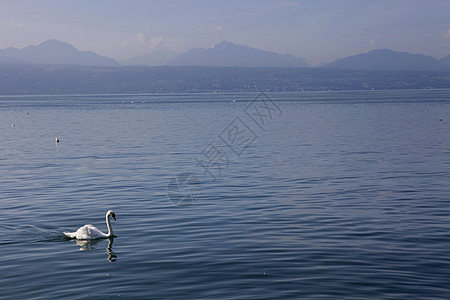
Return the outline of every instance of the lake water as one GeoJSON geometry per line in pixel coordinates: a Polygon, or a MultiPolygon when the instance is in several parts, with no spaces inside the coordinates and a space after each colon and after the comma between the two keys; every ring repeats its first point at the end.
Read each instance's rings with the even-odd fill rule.
{"type": "Polygon", "coordinates": [[[302,299],[381,298],[385,299],[450,298],[450,90],[425,90],[421,91],[313,92],[252,94],[187,94],[108,96],[48,96],[0,97],[0,299],[302,299]],[[106,231],[105,214],[110,208],[115,211],[118,220],[112,224],[117,237],[88,243],[64,239],[62,231],[73,231],[85,224],[93,224],[106,231]]]}

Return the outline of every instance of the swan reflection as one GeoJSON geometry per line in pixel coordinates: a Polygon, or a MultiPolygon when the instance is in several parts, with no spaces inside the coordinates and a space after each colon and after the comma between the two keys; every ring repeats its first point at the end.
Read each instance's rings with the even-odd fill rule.
{"type": "Polygon", "coordinates": [[[107,244],[106,250],[108,257],[109,258],[107,258],[109,262],[113,262],[117,260],[117,256],[112,249],[112,246],[114,241],[114,237],[110,237],[106,239],[86,240],[75,240],[76,244],[81,248],[78,250],[82,251],[95,249],[94,246],[103,241],[106,240],[108,241],[108,246],[107,244]]]}

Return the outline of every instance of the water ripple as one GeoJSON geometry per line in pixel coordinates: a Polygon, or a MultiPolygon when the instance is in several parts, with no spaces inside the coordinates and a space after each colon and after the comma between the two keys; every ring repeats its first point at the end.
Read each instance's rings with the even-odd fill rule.
{"type": "Polygon", "coordinates": [[[0,298],[107,299],[285,299],[320,298],[449,299],[450,239],[448,232],[450,164],[448,126],[438,118],[449,113],[449,91],[382,91],[376,92],[284,93],[269,94],[283,111],[282,117],[272,122],[263,133],[241,110],[257,96],[252,94],[208,95],[133,95],[146,103],[139,106],[123,105],[123,96],[85,96],[0,98],[0,136],[0,251],[0,298]],[[201,181],[202,193],[194,204],[175,205],[167,196],[168,183],[176,174],[192,171],[201,181]],[[258,134],[258,138],[239,157],[220,142],[219,135],[237,115],[258,134]],[[104,215],[108,209],[114,209],[118,220],[112,224],[117,238],[86,243],[66,239],[61,233],[91,223],[105,231],[104,215]],[[233,161],[214,181],[196,162],[202,151],[212,140],[231,156],[233,161]],[[56,135],[61,139],[57,146],[54,142],[56,135]],[[243,99],[231,106],[232,99],[243,99]]]}

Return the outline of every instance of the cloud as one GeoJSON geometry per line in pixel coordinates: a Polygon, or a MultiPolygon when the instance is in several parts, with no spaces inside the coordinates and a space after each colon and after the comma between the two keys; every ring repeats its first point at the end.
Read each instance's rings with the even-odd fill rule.
{"type": "Polygon", "coordinates": [[[10,28],[22,28],[23,26],[23,24],[19,22],[11,20],[4,20],[3,22],[2,20],[0,24],[5,27],[10,28]]]}
{"type": "Polygon", "coordinates": [[[445,39],[450,39],[450,29],[447,30],[447,31],[442,34],[442,38],[445,39]]]}
{"type": "Polygon", "coordinates": [[[224,26],[220,25],[209,25],[205,26],[201,26],[198,28],[200,32],[201,31],[216,32],[221,32],[223,30],[224,26]]]}
{"type": "Polygon", "coordinates": [[[123,48],[132,46],[134,44],[130,41],[128,40],[124,40],[120,43],[120,47],[124,47],[123,48]]]}
{"type": "Polygon", "coordinates": [[[200,38],[203,42],[204,46],[212,46],[223,40],[224,32],[224,28],[226,28],[222,25],[205,25],[207,26],[202,26],[198,28],[198,32],[200,33],[200,38]]]}
{"type": "Polygon", "coordinates": [[[224,26],[220,25],[208,25],[208,29],[209,29],[213,32],[221,32],[223,30],[224,26]]]}
{"type": "Polygon", "coordinates": [[[153,48],[155,48],[163,46],[165,44],[165,40],[162,36],[158,36],[158,37],[151,39],[150,40],[150,46],[153,48]]]}
{"type": "Polygon", "coordinates": [[[137,33],[136,38],[137,36],[138,44],[142,45],[146,45],[151,47],[152,48],[157,48],[163,45],[164,45],[165,40],[164,39],[162,36],[159,36],[155,38],[150,38],[144,34],[142,33],[137,33]]]}
{"type": "Polygon", "coordinates": [[[150,42],[150,38],[148,38],[145,34],[141,33],[137,33],[137,39],[140,44],[145,44],[150,42]]]}

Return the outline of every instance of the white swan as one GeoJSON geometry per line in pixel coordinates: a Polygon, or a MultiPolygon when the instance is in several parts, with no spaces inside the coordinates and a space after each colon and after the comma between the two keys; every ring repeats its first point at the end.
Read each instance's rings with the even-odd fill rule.
{"type": "Polygon", "coordinates": [[[106,234],[104,233],[94,226],[90,224],[82,226],[75,232],[63,232],[63,234],[70,238],[81,240],[88,240],[102,238],[108,238],[114,236],[109,217],[110,217],[111,215],[116,222],[116,217],[114,212],[110,209],[106,214],[106,224],[108,229],[108,233],[106,234]]]}

